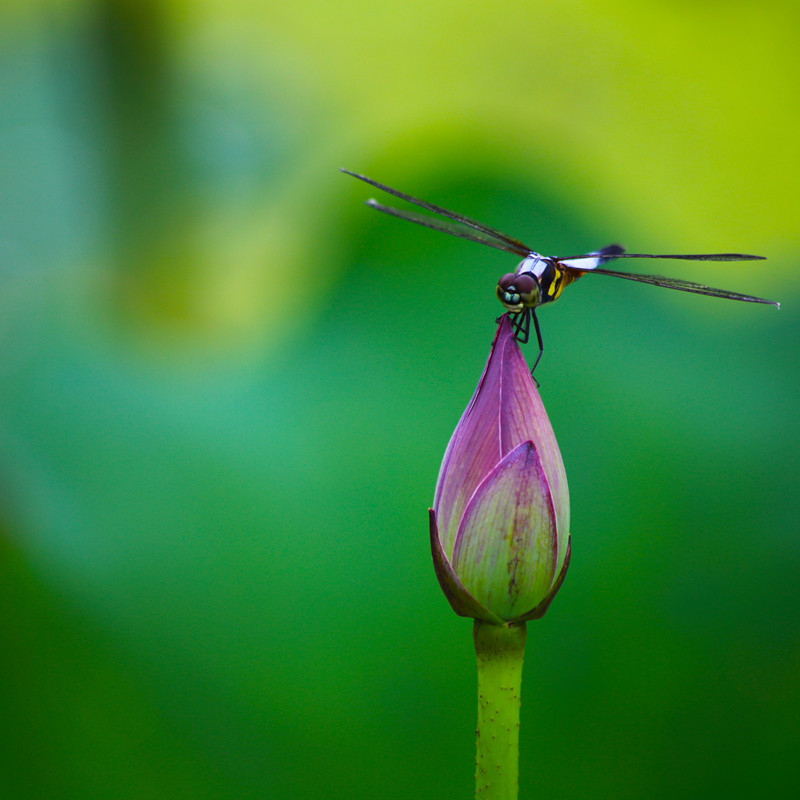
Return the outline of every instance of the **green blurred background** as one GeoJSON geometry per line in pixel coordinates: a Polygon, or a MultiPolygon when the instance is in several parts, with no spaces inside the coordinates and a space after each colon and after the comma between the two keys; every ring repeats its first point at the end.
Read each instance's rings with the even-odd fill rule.
{"type": "Polygon", "coordinates": [[[522,710],[521,797],[660,798],[791,796],[800,782],[800,609],[798,160],[800,13],[795,2],[339,2],[54,0],[4,3],[0,24],[0,708],[0,795],[11,798],[456,798],[472,796],[475,683],[470,621],[454,617],[436,584],[428,551],[426,514],[444,447],[483,367],[498,313],[494,284],[516,261],[504,254],[375,214],[361,203],[376,192],[336,171],[343,165],[511,232],[546,253],[568,254],[618,241],[635,252],[763,252],[765,264],[660,264],[657,271],[782,301],[782,310],[690,296],[611,279],[584,279],[540,315],[547,349],[537,375],[562,451],[572,491],[573,561],[567,581],[545,620],[530,624],[522,710]]]}

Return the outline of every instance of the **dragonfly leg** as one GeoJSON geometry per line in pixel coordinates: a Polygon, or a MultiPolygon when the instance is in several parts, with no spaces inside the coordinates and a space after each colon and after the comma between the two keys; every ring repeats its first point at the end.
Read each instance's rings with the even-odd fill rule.
{"type": "Polygon", "coordinates": [[[508,314],[512,324],[514,336],[520,344],[528,343],[530,327],[530,309],[525,309],[519,313],[508,314]]]}
{"type": "Polygon", "coordinates": [[[539,324],[534,310],[530,308],[530,315],[533,319],[539,350],[537,357],[531,369],[531,375],[532,375],[542,356],[543,350],[543,342],[539,324]]]}

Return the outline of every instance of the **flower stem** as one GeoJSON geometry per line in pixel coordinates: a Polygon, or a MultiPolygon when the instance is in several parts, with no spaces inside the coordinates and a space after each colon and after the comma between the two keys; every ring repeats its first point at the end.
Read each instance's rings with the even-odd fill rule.
{"type": "Polygon", "coordinates": [[[521,681],[526,635],[525,623],[510,626],[493,624],[475,620],[473,634],[477,659],[478,685],[478,719],[476,735],[476,800],[516,800],[518,796],[519,714],[521,695],[521,681]]]}

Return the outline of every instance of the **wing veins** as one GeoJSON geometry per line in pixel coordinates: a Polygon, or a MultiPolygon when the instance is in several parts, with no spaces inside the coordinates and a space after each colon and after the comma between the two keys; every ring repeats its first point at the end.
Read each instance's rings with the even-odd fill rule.
{"type": "MultiPolygon", "coordinates": [[[[512,237],[464,215],[449,210],[404,193],[365,176],[340,167],[342,172],[371,185],[387,193],[485,234],[489,238],[493,238],[503,243],[505,248],[482,239],[472,239],[481,243],[521,255],[525,255],[533,251],[527,245],[512,237]]],[[[370,200],[369,205],[384,212],[419,224],[426,225],[424,215],[412,215],[408,212],[408,216],[403,216],[404,212],[378,203],[370,200]]],[[[436,228],[428,223],[427,226],[463,238],[470,238],[462,235],[456,228],[443,227],[436,228]]]]}
{"type": "Polygon", "coordinates": [[[410,211],[397,209],[393,207],[383,205],[372,199],[365,202],[370,207],[381,212],[454,236],[507,252],[513,253],[525,257],[532,251],[526,249],[512,248],[508,242],[487,235],[481,231],[460,227],[454,222],[446,220],[439,220],[429,216],[410,211]]]}
{"type": "Polygon", "coordinates": [[[780,304],[776,302],[761,298],[720,289],[689,281],[661,276],[633,274],[600,268],[590,270],[576,270],[583,274],[599,274],[611,276],[671,289],[720,298],[773,305],[779,308],[780,304]]]}
{"type": "MultiPolygon", "coordinates": [[[[736,261],[765,260],[766,257],[754,255],[726,253],[712,254],[668,254],[660,255],[648,254],[620,253],[613,256],[616,258],[641,258],[682,260],[705,261],[736,261]]],[[[585,254],[581,255],[564,257],[558,257],[559,261],[564,260],[569,261],[596,257],[596,254],[585,254]]]]}

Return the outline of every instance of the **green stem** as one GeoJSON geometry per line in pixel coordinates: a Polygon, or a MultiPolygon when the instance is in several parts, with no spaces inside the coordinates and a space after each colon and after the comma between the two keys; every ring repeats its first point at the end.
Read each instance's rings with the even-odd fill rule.
{"type": "Polygon", "coordinates": [[[476,768],[476,799],[481,800],[514,800],[518,797],[519,715],[521,695],[521,680],[526,634],[525,622],[512,626],[496,625],[475,620],[473,635],[477,659],[478,683],[478,710],[476,768]]]}

